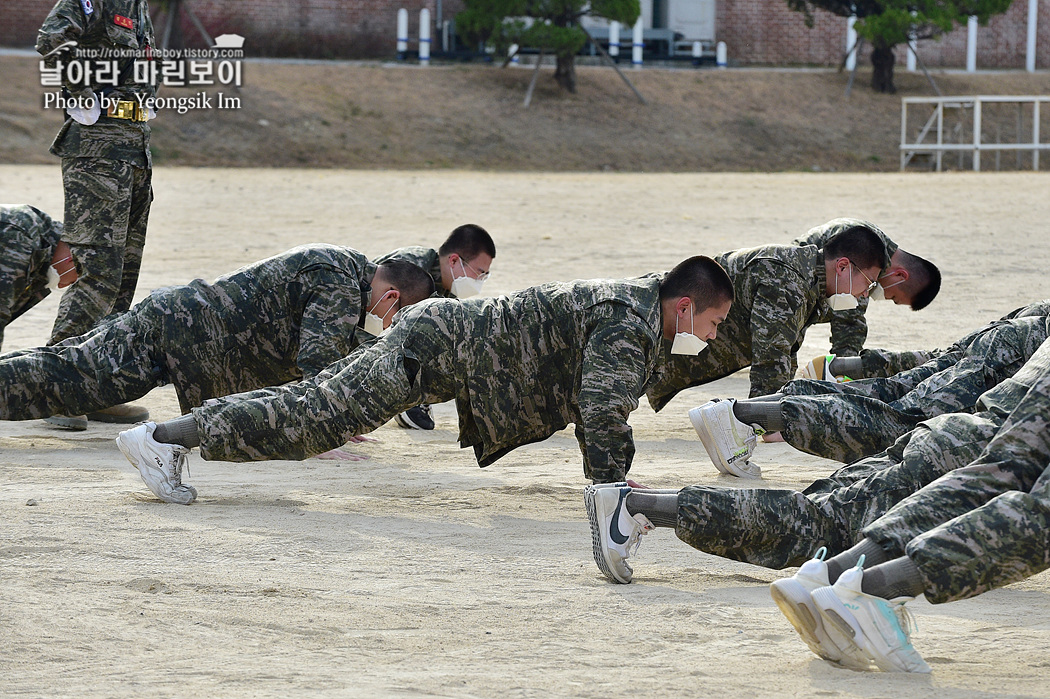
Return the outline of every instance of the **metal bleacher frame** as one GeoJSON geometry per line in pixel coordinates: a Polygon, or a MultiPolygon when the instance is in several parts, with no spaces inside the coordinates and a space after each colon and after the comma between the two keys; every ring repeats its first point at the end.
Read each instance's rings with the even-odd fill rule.
{"type": "Polygon", "coordinates": [[[1050,150],[1050,142],[1042,143],[1040,135],[1040,104],[1050,103],[1050,96],[995,96],[934,97],[902,97],[900,157],[901,170],[905,169],[914,156],[922,154],[933,156],[936,171],[941,172],[944,152],[972,153],[973,171],[981,171],[981,155],[983,151],[1031,151],[1033,170],[1039,170],[1039,151],[1050,150]],[[1031,141],[1012,143],[989,142],[982,140],[982,107],[986,104],[1004,104],[1017,104],[1019,110],[1030,103],[1032,111],[1031,141]],[[945,143],[945,109],[960,109],[960,125],[962,121],[961,113],[969,109],[972,114],[971,130],[972,140],[945,143]],[[908,107],[933,106],[933,111],[913,141],[908,142],[908,107]],[[926,138],[933,133],[935,141],[927,143],[926,138]]]}

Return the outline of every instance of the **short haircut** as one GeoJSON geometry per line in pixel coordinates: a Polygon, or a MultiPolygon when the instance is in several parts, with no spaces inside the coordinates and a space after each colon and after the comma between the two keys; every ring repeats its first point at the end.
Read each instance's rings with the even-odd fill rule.
{"type": "Polygon", "coordinates": [[[886,248],[881,238],[869,228],[864,226],[854,226],[839,233],[826,243],[823,249],[825,261],[845,257],[861,268],[882,268],[886,254],[886,248]]]}
{"type": "Polygon", "coordinates": [[[913,311],[921,310],[927,307],[938,295],[941,283],[941,274],[937,266],[924,258],[899,250],[901,266],[908,272],[908,279],[902,286],[905,292],[909,294],[912,300],[910,305],[913,311]]]}
{"type": "Polygon", "coordinates": [[[404,260],[393,259],[385,262],[378,266],[377,274],[381,275],[383,280],[395,287],[400,293],[400,303],[401,307],[412,305],[432,296],[435,290],[435,284],[429,273],[421,268],[404,260]]]}
{"type": "Polygon", "coordinates": [[[484,253],[495,259],[496,251],[493,239],[485,229],[475,224],[464,224],[454,229],[438,250],[441,257],[454,253],[459,255],[469,261],[484,253]]]}
{"type": "Polygon", "coordinates": [[[724,269],[712,258],[705,256],[694,256],[680,263],[665,276],[660,286],[660,301],[688,296],[692,301],[694,306],[693,313],[699,313],[717,304],[733,301],[735,296],[732,280],[724,269]]]}

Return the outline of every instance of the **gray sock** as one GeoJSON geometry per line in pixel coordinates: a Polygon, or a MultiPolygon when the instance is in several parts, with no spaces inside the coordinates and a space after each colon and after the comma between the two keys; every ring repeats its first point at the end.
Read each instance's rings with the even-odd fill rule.
{"type": "Polygon", "coordinates": [[[644,515],[657,527],[663,527],[676,528],[677,524],[678,500],[678,493],[651,493],[646,490],[635,489],[631,491],[626,500],[627,512],[632,515],[639,513],[644,515]]]}
{"type": "Polygon", "coordinates": [[[158,424],[152,436],[158,442],[168,444],[177,444],[189,448],[200,446],[200,440],[197,425],[193,415],[189,414],[158,424]]]}
{"type": "Polygon", "coordinates": [[[869,569],[865,569],[862,581],[862,592],[890,600],[900,597],[917,597],[925,591],[925,583],[919,569],[911,559],[906,556],[902,557],[877,565],[869,569]]]}
{"type": "Polygon", "coordinates": [[[737,400],[733,407],[733,412],[737,419],[749,425],[757,424],[768,432],[777,432],[784,429],[784,421],[779,402],[756,400],[737,400]]]}
{"type": "Polygon", "coordinates": [[[837,357],[830,363],[829,369],[833,376],[847,376],[853,379],[859,378],[863,376],[863,362],[860,356],[855,357],[837,357]]]}
{"type": "Polygon", "coordinates": [[[829,580],[833,584],[842,573],[856,565],[862,554],[865,558],[865,572],[869,568],[888,561],[890,557],[884,549],[871,539],[865,538],[859,543],[847,550],[827,560],[829,580]]]}

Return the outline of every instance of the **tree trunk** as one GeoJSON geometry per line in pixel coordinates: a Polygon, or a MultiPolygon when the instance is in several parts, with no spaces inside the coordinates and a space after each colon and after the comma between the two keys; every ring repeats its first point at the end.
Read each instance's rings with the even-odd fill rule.
{"type": "Polygon", "coordinates": [[[896,90],[893,81],[893,75],[895,60],[895,56],[893,52],[893,46],[875,45],[872,52],[871,61],[873,66],[872,89],[877,92],[894,94],[896,90]]]}
{"type": "Polygon", "coordinates": [[[576,93],[575,54],[558,54],[556,64],[555,79],[561,87],[571,93],[576,93]]]}

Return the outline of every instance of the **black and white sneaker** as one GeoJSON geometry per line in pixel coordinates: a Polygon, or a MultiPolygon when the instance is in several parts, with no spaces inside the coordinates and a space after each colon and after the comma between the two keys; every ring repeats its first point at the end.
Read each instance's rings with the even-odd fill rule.
{"type": "Polygon", "coordinates": [[[406,429],[425,430],[435,430],[435,422],[432,415],[432,410],[430,404],[422,404],[397,415],[395,419],[398,425],[406,429]]]}
{"type": "Polygon", "coordinates": [[[640,543],[640,537],[654,528],[647,518],[639,513],[633,516],[628,513],[625,501],[632,489],[624,484],[598,485],[585,488],[584,499],[591,527],[593,555],[595,562],[603,574],[611,581],[623,584],[631,583],[633,571],[627,559],[636,552],[640,543]]]}

